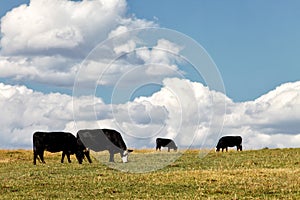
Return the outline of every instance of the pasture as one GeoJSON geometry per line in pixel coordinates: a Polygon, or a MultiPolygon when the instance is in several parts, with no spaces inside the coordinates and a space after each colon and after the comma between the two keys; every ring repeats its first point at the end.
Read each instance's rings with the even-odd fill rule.
{"type": "Polygon", "coordinates": [[[94,158],[92,165],[85,161],[82,165],[78,165],[75,155],[71,157],[72,163],[60,163],[61,153],[52,154],[44,152],[46,164],[37,163],[35,167],[32,162],[33,152],[29,150],[0,150],[0,199],[129,199],[300,199],[300,149],[264,149],[262,150],[251,150],[241,152],[231,151],[224,153],[211,151],[207,154],[196,150],[189,150],[178,157],[178,153],[162,151],[158,152],[151,150],[136,150],[129,158],[129,163],[123,164],[118,154],[114,155],[116,163],[108,163],[108,154],[93,155],[99,159],[94,158]],[[157,160],[164,159],[173,159],[177,158],[175,162],[171,162],[168,166],[162,168],[157,160]],[[140,172],[141,168],[152,172],[145,173],[132,173],[131,169],[140,172]],[[158,164],[156,171],[146,168],[158,164]]]}

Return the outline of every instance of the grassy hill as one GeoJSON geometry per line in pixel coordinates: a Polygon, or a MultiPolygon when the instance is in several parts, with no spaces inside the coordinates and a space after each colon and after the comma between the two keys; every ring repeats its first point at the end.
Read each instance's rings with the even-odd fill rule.
{"type": "Polygon", "coordinates": [[[0,150],[0,199],[128,199],[300,199],[300,149],[266,149],[240,152],[233,151],[225,153],[208,152],[208,154],[194,150],[187,151],[174,162],[172,162],[166,167],[159,166],[156,170],[146,173],[128,173],[132,167],[147,166],[166,158],[172,158],[176,153],[156,152],[149,150],[138,150],[131,155],[127,164],[120,163],[119,155],[115,155],[115,163],[108,163],[108,154],[93,155],[97,157],[91,165],[86,162],[80,166],[73,155],[71,163],[60,163],[60,154],[45,153],[46,164],[37,163],[36,167],[32,163],[32,151],[22,150],[0,150]],[[151,158],[144,163],[144,158],[151,158]],[[105,160],[100,162],[102,156],[105,160]]]}

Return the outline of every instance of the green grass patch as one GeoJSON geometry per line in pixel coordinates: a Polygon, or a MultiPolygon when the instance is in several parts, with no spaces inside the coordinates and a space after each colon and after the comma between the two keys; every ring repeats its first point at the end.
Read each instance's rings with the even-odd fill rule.
{"type": "Polygon", "coordinates": [[[61,154],[45,153],[46,164],[37,163],[34,167],[32,160],[32,151],[20,150],[0,150],[0,199],[300,199],[300,149],[267,149],[265,150],[245,151],[241,152],[231,151],[226,153],[204,152],[196,150],[189,150],[185,152],[157,152],[149,150],[138,150],[129,156],[129,163],[123,164],[119,155],[115,155],[115,163],[108,163],[109,153],[93,154],[94,158],[92,164],[85,162],[80,166],[73,155],[71,159],[72,163],[60,163],[61,154]],[[151,171],[147,173],[140,173],[144,171],[151,171]]]}

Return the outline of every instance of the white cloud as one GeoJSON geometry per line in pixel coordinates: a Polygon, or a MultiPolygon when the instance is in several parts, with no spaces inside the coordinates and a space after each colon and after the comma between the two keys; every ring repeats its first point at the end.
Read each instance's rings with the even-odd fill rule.
{"type": "Polygon", "coordinates": [[[223,94],[213,91],[199,83],[177,78],[169,78],[164,80],[164,84],[161,90],[148,97],[140,97],[131,102],[111,105],[103,103],[101,99],[90,96],[74,97],[74,107],[71,96],[56,93],[46,94],[35,92],[23,86],[13,86],[0,84],[0,106],[3,117],[0,122],[2,128],[0,148],[19,148],[23,147],[30,148],[32,133],[38,130],[64,130],[71,131],[75,134],[78,129],[87,128],[114,128],[120,131],[129,146],[136,148],[147,147],[152,149],[156,137],[173,137],[179,146],[189,146],[193,142],[193,146],[214,147],[220,134],[215,129],[222,117],[222,106],[225,100],[227,107],[222,135],[242,135],[245,149],[254,149],[266,147],[274,148],[289,147],[299,147],[300,137],[299,119],[300,113],[299,109],[300,97],[299,91],[300,82],[290,83],[281,86],[254,101],[239,103],[234,103],[223,94]],[[267,107],[263,105],[268,101],[267,107]]]}
{"type": "MultiPolygon", "coordinates": [[[[126,9],[126,0],[97,0],[76,2],[65,0],[31,0],[29,5],[23,5],[16,8],[6,14],[1,20],[1,40],[0,69],[0,77],[10,79],[31,81],[41,83],[45,83],[50,86],[57,86],[72,87],[76,73],[83,59],[95,45],[107,38],[109,33],[120,24],[119,21],[125,17],[126,9]]],[[[134,23],[134,19],[127,19],[134,23]]]]}
{"type": "Polygon", "coordinates": [[[263,130],[271,134],[279,134],[283,132],[292,134],[299,133],[300,127],[297,122],[300,120],[300,115],[299,117],[300,109],[299,107],[300,103],[300,82],[293,83],[287,83],[282,85],[278,87],[274,90],[262,96],[254,101],[245,102],[245,103],[234,104],[233,106],[229,106],[229,112],[230,112],[227,116],[227,123],[234,125],[236,124],[240,125],[251,126],[256,129],[263,130]]]}
{"type": "Polygon", "coordinates": [[[140,85],[144,84],[146,82],[150,82],[158,84],[162,84],[162,80],[167,77],[183,77],[185,73],[176,66],[181,62],[178,55],[181,49],[181,47],[165,39],[158,40],[154,47],[150,49],[144,46],[144,44],[137,39],[127,40],[127,37],[122,37],[112,41],[105,45],[95,49],[91,55],[81,64],[81,67],[77,77],[78,87],[82,84],[95,86],[96,83],[100,85],[120,86],[123,90],[124,87],[140,85]],[[114,51],[114,53],[110,53],[110,51],[114,51]]]}
{"type": "Polygon", "coordinates": [[[300,127],[299,123],[300,117],[300,111],[299,107],[300,103],[300,82],[296,82],[292,83],[287,83],[280,86],[257,99],[256,100],[242,103],[234,103],[229,105],[227,111],[228,113],[225,119],[225,133],[229,134],[232,133],[243,135],[247,138],[249,148],[255,148],[267,146],[274,147],[279,147],[286,146],[295,147],[299,146],[299,141],[300,127]]]}
{"type": "Polygon", "coordinates": [[[157,42],[156,46],[155,46],[151,49],[143,48],[136,53],[138,58],[142,59],[144,62],[146,64],[161,63],[170,65],[176,61],[176,57],[179,53],[181,49],[181,47],[165,39],[159,39],[157,42]],[[169,54],[174,54],[172,55],[169,54]]]}
{"type": "MultiPolygon", "coordinates": [[[[0,106],[3,116],[0,121],[0,124],[2,128],[1,137],[2,139],[0,143],[1,148],[21,147],[26,146],[27,148],[31,146],[31,140],[33,131],[42,130],[64,130],[67,123],[73,120],[73,111],[77,111],[81,114],[77,116],[79,119],[84,118],[87,122],[94,112],[93,110],[89,109],[90,104],[86,105],[87,97],[81,97],[76,99],[81,102],[81,106],[73,109],[72,98],[71,96],[55,93],[45,94],[38,92],[36,92],[23,86],[13,86],[0,83],[0,106]]],[[[100,98],[94,103],[97,104],[103,104],[100,98]]]]}
{"type": "Polygon", "coordinates": [[[74,83],[74,78],[79,67],[75,60],[74,60],[59,56],[52,56],[34,57],[28,58],[19,56],[9,57],[0,57],[0,77],[9,78],[16,80],[21,80],[32,81],[45,84],[57,86],[66,86],[71,87],[74,83]]]}
{"type": "Polygon", "coordinates": [[[115,53],[118,54],[129,53],[133,51],[136,47],[136,43],[132,40],[130,40],[125,44],[123,44],[114,48],[115,53]]]}
{"type": "Polygon", "coordinates": [[[119,21],[119,25],[109,33],[109,37],[108,38],[116,37],[122,35],[125,37],[127,32],[132,30],[145,28],[150,27],[158,27],[158,25],[152,21],[148,21],[143,19],[139,19],[134,16],[133,16],[129,18],[121,18],[119,21]]]}
{"type": "Polygon", "coordinates": [[[80,57],[83,58],[97,45],[108,38],[133,29],[148,27],[153,27],[157,26],[154,22],[136,18],[135,16],[126,17],[127,7],[126,0],[100,0],[80,1],[78,2],[66,0],[31,0],[29,5],[23,5],[13,9],[4,16],[1,20],[1,55],[43,56],[44,55],[48,56],[59,55],[76,58],[80,57]]]}
{"type": "Polygon", "coordinates": [[[7,13],[1,20],[1,30],[0,77],[8,79],[29,81],[48,84],[50,87],[55,86],[72,87],[77,73],[80,68],[88,68],[81,71],[78,77],[78,81],[85,83],[89,82],[103,84],[110,84],[114,83],[124,74],[136,67],[142,59],[143,63],[148,65],[148,70],[142,74],[130,74],[131,81],[139,80],[145,80],[148,76],[157,77],[156,80],[160,80],[167,75],[175,75],[178,71],[175,61],[165,50],[169,50],[175,53],[179,53],[180,47],[164,39],[159,40],[155,50],[148,50],[148,58],[143,57],[140,52],[136,54],[132,51],[137,47],[141,47],[143,41],[131,34],[127,35],[132,39],[127,40],[126,34],[123,32],[148,27],[158,27],[154,22],[136,18],[134,15],[126,16],[127,7],[125,0],[96,0],[75,2],[66,0],[31,0],[30,4],[20,6],[7,13]],[[98,52],[95,59],[92,55],[89,62],[87,61],[81,66],[82,61],[95,46],[109,38],[115,37],[123,33],[123,37],[110,42],[110,46],[103,52],[98,52]],[[129,53],[128,57],[117,60],[106,70],[108,64],[119,55],[125,53],[129,53]],[[98,80],[103,74],[103,79],[98,80]]]}
{"type": "Polygon", "coordinates": [[[11,55],[18,54],[53,54],[61,53],[62,54],[67,54],[71,52],[76,55],[76,51],[84,51],[86,48],[88,51],[101,41],[107,38],[108,34],[119,25],[119,20],[123,18],[126,12],[126,0],[97,0],[76,2],[65,0],[31,0],[29,5],[23,5],[16,8],[6,14],[1,20],[1,31],[3,36],[1,39],[2,53],[11,55]]]}

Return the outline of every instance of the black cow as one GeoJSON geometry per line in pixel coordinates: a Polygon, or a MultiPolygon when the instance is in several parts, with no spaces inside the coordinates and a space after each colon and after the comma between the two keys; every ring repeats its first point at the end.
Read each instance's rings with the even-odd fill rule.
{"type": "Polygon", "coordinates": [[[169,153],[170,149],[174,149],[174,151],[177,151],[177,147],[174,141],[170,139],[164,138],[157,138],[156,141],[156,150],[159,150],[157,149],[161,150],[161,147],[168,147],[168,151],[169,153]]]}
{"type": "Polygon", "coordinates": [[[45,150],[53,153],[62,151],[62,154],[61,163],[63,163],[66,154],[69,164],[71,161],[69,156],[75,154],[77,159],[81,165],[84,157],[83,146],[80,146],[77,141],[76,137],[72,134],[67,132],[35,132],[33,135],[33,149],[34,157],[33,164],[36,165],[36,159],[40,159],[42,163],[45,163],[44,158],[44,152],[45,150]]]}
{"type": "Polygon", "coordinates": [[[220,149],[222,149],[222,153],[225,148],[227,152],[228,151],[228,147],[232,147],[236,146],[237,147],[237,151],[242,151],[242,137],[240,136],[225,136],[221,138],[220,139],[216,147],[216,151],[220,151],[220,149]]]}
{"type": "Polygon", "coordinates": [[[126,145],[120,133],[115,130],[109,129],[88,129],[86,130],[82,130],[78,131],[77,136],[84,144],[87,148],[92,150],[96,152],[107,150],[109,151],[110,155],[109,162],[114,162],[114,154],[119,153],[120,153],[123,163],[129,162],[128,161],[128,156],[129,152],[131,152],[134,150],[128,150],[126,145]]]}

